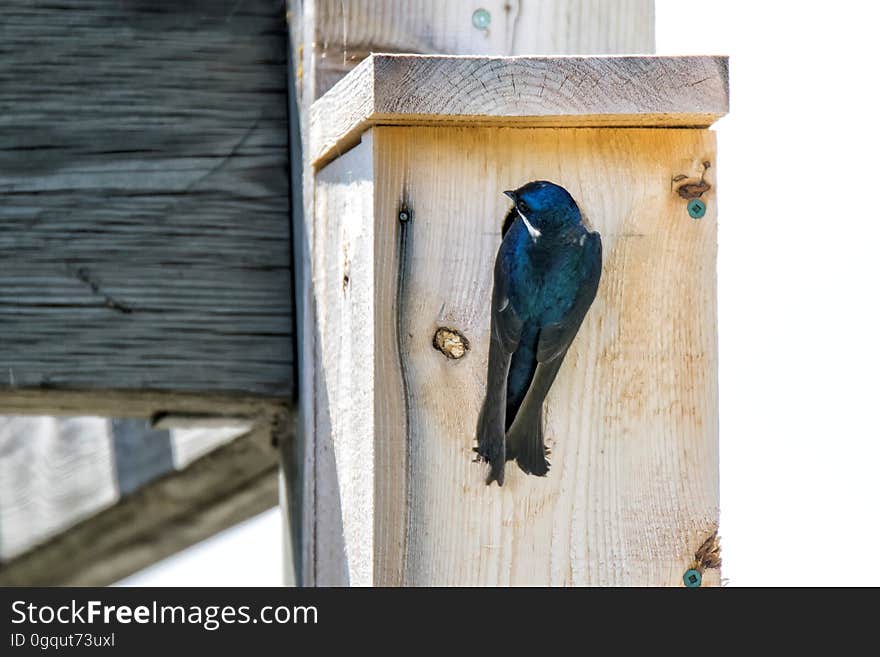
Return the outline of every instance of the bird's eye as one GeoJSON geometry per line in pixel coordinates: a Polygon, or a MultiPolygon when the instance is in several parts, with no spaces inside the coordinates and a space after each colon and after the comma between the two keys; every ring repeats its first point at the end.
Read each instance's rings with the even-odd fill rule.
{"type": "Polygon", "coordinates": [[[528,210],[528,207],[524,201],[521,200],[517,202],[517,206],[520,211],[525,212],[528,210]]]}

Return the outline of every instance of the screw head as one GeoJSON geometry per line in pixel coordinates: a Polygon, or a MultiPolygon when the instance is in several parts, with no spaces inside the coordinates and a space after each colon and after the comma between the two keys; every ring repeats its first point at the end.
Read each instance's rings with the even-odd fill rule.
{"type": "Polygon", "coordinates": [[[491,16],[490,12],[480,7],[479,9],[475,10],[472,16],[472,23],[475,28],[481,30],[486,30],[489,26],[491,22],[491,16]]]}
{"type": "Polygon", "coordinates": [[[398,218],[400,222],[408,222],[410,219],[410,214],[408,210],[404,209],[399,212],[398,218]]]}
{"type": "Polygon", "coordinates": [[[700,219],[705,215],[706,209],[706,203],[697,198],[689,200],[687,207],[689,215],[695,219],[700,219]]]}
{"type": "Polygon", "coordinates": [[[700,572],[695,569],[689,569],[684,573],[683,580],[685,586],[689,588],[697,588],[701,586],[702,577],[700,572]]]}

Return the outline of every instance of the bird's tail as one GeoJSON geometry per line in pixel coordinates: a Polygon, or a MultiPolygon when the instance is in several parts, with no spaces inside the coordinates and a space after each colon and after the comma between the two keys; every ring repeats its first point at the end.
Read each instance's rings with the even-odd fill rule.
{"type": "Polygon", "coordinates": [[[549,470],[549,464],[547,460],[548,451],[545,447],[543,433],[543,417],[542,404],[537,404],[532,407],[524,405],[518,414],[506,437],[508,459],[515,459],[519,467],[526,473],[538,476],[545,476],[549,470]]]}
{"type": "Polygon", "coordinates": [[[500,487],[504,483],[505,451],[504,429],[498,411],[498,400],[493,400],[490,394],[485,401],[479,417],[477,429],[477,445],[475,449],[480,459],[488,463],[490,467],[486,481],[487,485],[497,481],[500,487]]]}
{"type": "Polygon", "coordinates": [[[510,356],[506,356],[499,341],[493,338],[490,343],[486,396],[481,409],[477,425],[477,445],[475,449],[480,459],[490,464],[490,470],[485,483],[490,484],[496,480],[500,486],[504,483],[505,453],[505,436],[504,403],[507,371],[510,356]]]}

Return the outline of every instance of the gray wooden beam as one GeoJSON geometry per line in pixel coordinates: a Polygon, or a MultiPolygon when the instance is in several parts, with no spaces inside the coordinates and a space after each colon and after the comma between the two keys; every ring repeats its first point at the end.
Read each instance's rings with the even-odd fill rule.
{"type": "Polygon", "coordinates": [[[120,495],[130,494],[151,481],[175,469],[174,459],[170,431],[152,428],[147,420],[130,418],[114,418],[110,423],[114,449],[116,478],[120,495]]]}
{"type": "Polygon", "coordinates": [[[40,392],[45,411],[60,412],[68,393],[93,393],[100,405],[103,391],[192,393],[216,401],[240,393],[287,402],[293,391],[290,267],[288,144],[284,11],[279,0],[150,1],[5,0],[0,23],[0,255],[0,409],[16,405],[22,389],[40,392]]]}
{"type": "Polygon", "coordinates": [[[64,388],[0,388],[0,410],[7,414],[38,415],[89,415],[111,417],[134,417],[161,420],[169,415],[226,418],[237,420],[250,418],[274,411],[277,407],[289,405],[289,400],[268,398],[259,395],[226,393],[226,394],[142,390],[80,390],[64,388]]]}
{"type": "MultiPolygon", "coordinates": [[[[294,327],[297,382],[297,390],[309,389],[311,382],[310,358],[303,358],[303,349],[309,349],[312,326],[306,325],[312,318],[308,309],[310,300],[305,283],[310,277],[310,251],[304,239],[304,222],[306,202],[303,172],[303,133],[300,126],[309,113],[301,111],[302,102],[296,82],[300,79],[299,70],[304,49],[303,38],[303,0],[286,0],[288,28],[288,103],[290,151],[291,203],[291,232],[293,241],[294,305],[296,319],[294,327]]],[[[284,583],[292,586],[304,584],[304,507],[310,499],[303,488],[306,484],[303,465],[306,461],[305,451],[310,444],[300,438],[306,434],[305,426],[310,422],[313,409],[306,409],[300,406],[295,431],[281,438],[279,445],[281,470],[280,501],[284,525],[283,532],[284,583]]]]}
{"type": "Polygon", "coordinates": [[[185,469],[160,476],[119,500],[116,504],[84,520],[17,557],[0,564],[0,586],[21,585],[104,585],[112,583],[153,563],[271,507],[278,503],[278,444],[290,431],[295,419],[289,411],[279,408],[275,414],[264,416],[252,431],[202,456],[185,469]]]}

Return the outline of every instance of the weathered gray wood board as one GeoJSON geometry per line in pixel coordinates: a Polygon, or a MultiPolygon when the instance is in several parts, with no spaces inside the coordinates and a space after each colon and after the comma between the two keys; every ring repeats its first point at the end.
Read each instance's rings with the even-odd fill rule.
{"type": "Polygon", "coordinates": [[[214,420],[250,418],[274,412],[283,412],[287,404],[282,400],[257,395],[228,393],[222,394],[144,390],[102,390],[98,393],[92,390],[25,388],[6,388],[0,396],[0,408],[6,414],[40,415],[48,412],[58,415],[90,415],[110,417],[132,417],[156,420],[158,428],[171,428],[179,418],[196,417],[210,418],[214,420]]]}
{"type": "Polygon", "coordinates": [[[290,416],[265,416],[243,435],[211,428],[213,446],[207,448],[208,437],[194,429],[170,431],[175,463],[169,471],[159,474],[144,469],[133,476],[146,481],[127,495],[121,489],[125,483],[114,468],[114,438],[107,420],[100,418],[15,418],[0,425],[0,585],[104,585],[115,581],[278,503],[278,441],[290,434],[290,416]]]}
{"type": "Polygon", "coordinates": [[[310,155],[315,166],[347,149],[369,125],[430,125],[437,122],[474,126],[487,125],[569,127],[706,127],[728,112],[728,65],[726,57],[681,56],[488,58],[409,55],[371,55],[312,106],[310,130],[310,155]]]}
{"type": "Polygon", "coordinates": [[[290,274],[290,243],[285,31],[283,5],[277,0],[147,1],[7,0],[0,11],[0,278],[0,390],[41,389],[44,411],[57,411],[51,389],[241,393],[287,400],[293,391],[290,274]]]}
{"type": "Polygon", "coordinates": [[[318,0],[315,4],[316,83],[318,96],[322,95],[351,68],[371,52],[442,53],[468,55],[616,54],[629,53],[650,53],[654,51],[654,2],[650,0],[460,0],[451,3],[446,0],[318,0]],[[475,25],[474,13],[482,10],[475,25]]]}

